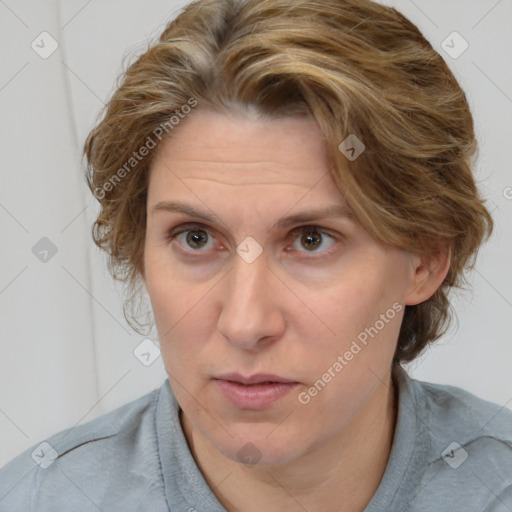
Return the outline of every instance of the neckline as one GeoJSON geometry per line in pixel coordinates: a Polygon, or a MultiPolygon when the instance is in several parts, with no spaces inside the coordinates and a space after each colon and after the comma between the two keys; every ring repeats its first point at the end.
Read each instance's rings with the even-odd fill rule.
{"type": "MultiPolygon", "coordinates": [[[[418,383],[408,375],[401,366],[395,366],[392,373],[397,409],[397,417],[392,445],[385,471],[378,488],[366,508],[364,512],[378,512],[391,509],[398,512],[414,497],[398,492],[402,489],[412,489],[416,487],[424,471],[423,463],[427,458],[430,445],[428,429],[428,421],[424,397],[417,390],[418,383]]],[[[155,429],[166,498],[170,509],[186,510],[198,505],[197,501],[198,497],[210,512],[226,512],[207,483],[189,449],[181,424],[179,416],[181,409],[167,378],[161,388],[155,414],[155,429]],[[189,495],[193,497],[194,503],[188,500],[189,495]]]]}
{"type": "Polygon", "coordinates": [[[198,496],[200,501],[200,505],[211,512],[226,512],[224,508],[208,485],[189,449],[188,444],[181,426],[179,416],[180,406],[173,393],[168,378],[161,387],[155,415],[156,436],[165,490],[166,499],[170,510],[191,510],[198,505],[198,496]],[[193,498],[193,503],[188,499],[193,498]]]}
{"type": "Polygon", "coordinates": [[[410,377],[402,366],[394,366],[392,373],[396,391],[397,418],[392,445],[385,471],[378,488],[367,506],[363,512],[379,512],[383,510],[392,510],[399,512],[407,509],[406,505],[413,499],[412,495],[400,491],[404,489],[415,489],[424,472],[424,461],[427,460],[430,447],[430,437],[428,427],[427,409],[424,397],[416,387],[420,384],[410,377]]]}

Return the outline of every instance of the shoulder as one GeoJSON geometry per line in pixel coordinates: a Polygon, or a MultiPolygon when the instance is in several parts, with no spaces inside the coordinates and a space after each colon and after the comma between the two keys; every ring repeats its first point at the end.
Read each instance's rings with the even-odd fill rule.
{"type": "Polygon", "coordinates": [[[424,506],[430,506],[434,495],[443,497],[439,504],[453,503],[454,510],[463,504],[470,510],[483,510],[490,512],[505,510],[503,503],[512,508],[512,411],[505,406],[486,401],[463,389],[453,386],[429,383],[411,379],[418,409],[417,414],[419,421],[424,422],[424,428],[427,459],[425,463],[425,469],[416,501],[424,506]]]}
{"type": "Polygon", "coordinates": [[[66,429],[33,446],[15,458],[0,470],[0,512],[8,511],[55,510],[97,510],[96,502],[105,502],[105,495],[115,490],[129,494],[134,487],[143,488],[148,492],[155,486],[160,485],[160,471],[154,419],[159,390],[155,390],[143,396],[85,424],[66,429]]]}
{"type": "Polygon", "coordinates": [[[426,416],[432,429],[433,438],[444,439],[447,434],[457,437],[459,444],[467,446],[488,441],[489,445],[500,449],[512,456],[512,411],[504,405],[500,405],[483,399],[459,387],[416,381],[417,387],[424,396],[426,409],[426,416]]]}

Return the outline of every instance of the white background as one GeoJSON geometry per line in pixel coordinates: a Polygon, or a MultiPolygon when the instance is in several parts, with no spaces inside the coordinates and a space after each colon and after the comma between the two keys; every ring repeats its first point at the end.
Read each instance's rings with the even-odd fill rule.
{"type": "MultiPolygon", "coordinates": [[[[146,368],[132,354],[143,338],[131,330],[123,318],[120,293],[109,276],[102,256],[92,243],[90,229],[97,207],[84,182],[81,147],[101,108],[114,89],[124,57],[144,52],[149,37],[155,37],[186,1],[68,0],[64,1],[2,0],[0,4],[0,227],[2,236],[0,264],[0,466],[18,453],[58,431],[92,419],[159,386],[165,378],[161,357],[146,368]],[[60,46],[48,59],[42,59],[30,46],[43,30],[51,34],[60,46]],[[50,238],[58,252],[45,264],[32,253],[32,248],[42,237],[50,238]]],[[[409,368],[411,373],[421,379],[461,386],[486,399],[512,407],[512,269],[512,187],[512,170],[512,66],[510,61],[512,4],[509,0],[421,1],[387,1],[415,22],[450,65],[469,97],[481,146],[476,175],[497,224],[493,238],[481,251],[476,269],[471,275],[472,290],[454,296],[458,322],[442,340],[409,368]],[[456,60],[446,54],[440,44],[455,30],[469,43],[469,48],[456,60]]]]}

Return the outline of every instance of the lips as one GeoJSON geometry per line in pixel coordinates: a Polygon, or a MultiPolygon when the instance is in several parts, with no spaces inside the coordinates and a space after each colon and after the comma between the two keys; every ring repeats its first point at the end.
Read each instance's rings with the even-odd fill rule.
{"type": "Polygon", "coordinates": [[[231,404],[240,409],[253,410],[260,410],[268,408],[275,402],[281,399],[285,396],[294,388],[299,385],[299,382],[272,374],[257,374],[252,376],[246,377],[236,373],[231,373],[218,376],[214,380],[223,396],[228,399],[231,404]]]}
{"type": "Polygon", "coordinates": [[[287,383],[298,382],[291,379],[289,379],[272,374],[262,374],[264,373],[257,374],[247,377],[245,377],[237,373],[228,373],[217,376],[216,379],[234,382],[247,385],[265,383],[287,383]]]}

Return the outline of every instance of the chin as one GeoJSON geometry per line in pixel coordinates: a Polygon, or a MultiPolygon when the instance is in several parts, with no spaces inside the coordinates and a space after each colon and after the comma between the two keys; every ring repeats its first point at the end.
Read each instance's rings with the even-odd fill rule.
{"type": "Polygon", "coordinates": [[[299,455],[293,448],[287,449],[281,445],[275,448],[267,443],[263,446],[261,444],[248,441],[239,448],[239,445],[227,447],[220,451],[224,456],[236,462],[241,463],[249,467],[254,466],[271,465],[273,466],[286,464],[297,459],[299,455]]]}
{"type": "Polygon", "coordinates": [[[268,428],[262,432],[248,431],[240,433],[229,439],[224,438],[221,442],[216,442],[212,439],[212,443],[217,450],[226,457],[234,461],[248,466],[255,465],[275,465],[286,464],[300,457],[304,450],[304,440],[295,439],[293,435],[291,435],[285,431],[280,435],[274,432],[270,436],[268,428]]]}

